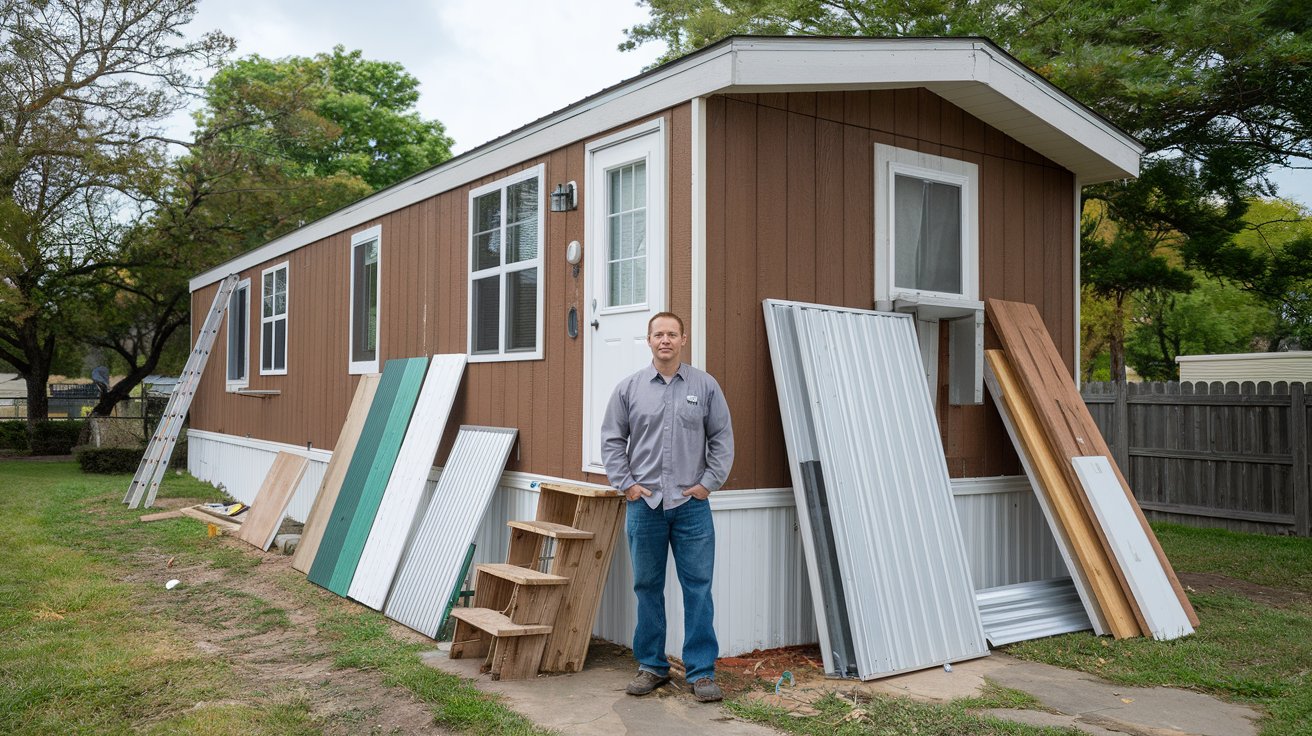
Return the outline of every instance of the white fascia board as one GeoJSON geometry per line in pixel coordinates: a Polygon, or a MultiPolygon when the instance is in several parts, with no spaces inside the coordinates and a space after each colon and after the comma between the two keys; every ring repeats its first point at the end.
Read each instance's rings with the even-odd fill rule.
{"type": "Polygon", "coordinates": [[[227,274],[240,272],[304,246],[377,219],[385,215],[450,190],[487,175],[521,164],[533,164],[533,159],[581,139],[635,121],[706,93],[727,87],[731,78],[730,63],[733,46],[726,45],[721,52],[691,59],[690,65],[675,65],[663,73],[641,78],[545,119],[505,138],[381,191],[189,280],[192,292],[224,278],[227,274]]]}
{"type": "Polygon", "coordinates": [[[309,244],[370,223],[380,217],[498,171],[533,163],[536,157],[694,99],[724,92],[769,92],[926,87],[1005,132],[1017,130],[1021,142],[1071,170],[1085,183],[1137,176],[1142,146],[989,44],[975,39],[766,39],[736,38],[609,89],[421,174],[368,197],[193,278],[189,287],[194,291],[309,244]],[[1032,126],[1037,119],[1051,129],[1038,140],[1018,128],[1032,126]],[[1010,122],[1018,112],[1027,125],[1010,122]]]}
{"type": "Polygon", "coordinates": [[[873,89],[895,87],[925,87],[1003,132],[1015,135],[1021,142],[1076,173],[1085,184],[1138,176],[1142,145],[1011,58],[986,43],[971,39],[918,39],[890,40],[879,46],[860,45],[844,39],[827,39],[804,45],[777,40],[743,40],[743,47],[734,56],[734,92],[764,92],[794,89],[873,89]]]}

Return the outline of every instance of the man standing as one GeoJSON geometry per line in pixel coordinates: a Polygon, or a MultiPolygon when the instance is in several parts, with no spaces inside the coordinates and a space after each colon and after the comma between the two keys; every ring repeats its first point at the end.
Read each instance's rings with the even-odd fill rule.
{"type": "Polygon", "coordinates": [[[669,681],[669,663],[665,655],[666,625],[664,593],[667,558],[672,549],[683,596],[685,637],[682,653],[687,678],[698,701],[720,701],[723,694],[713,678],[718,645],[713,626],[712,578],[715,541],[708,496],[726,482],[734,454],[730,414],[718,383],[708,374],[679,361],[687,341],[682,320],[674,313],[660,312],[649,320],[647,341],[653,356],[653,363],[619,382],[609,400],[602,427],[602,451],[609,482],[627,496],[626,524],[638,609],[633,648],[640,670],[625,691],[632,695],[644,695],[669,681]]]}

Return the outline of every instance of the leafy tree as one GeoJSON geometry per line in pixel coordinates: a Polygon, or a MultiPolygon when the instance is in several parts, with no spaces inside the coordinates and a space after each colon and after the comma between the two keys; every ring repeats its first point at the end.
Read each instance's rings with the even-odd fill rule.
{"type": "MultiPolygon", "coordinates": [[[[1139,179],[1085,187],[1084,200],[1096,202],[1114,225],[1084,249],[1086,283],[1124,309],[1129,295],[1150,290],[1163,296],[1189,285],[1165,254],[1173,250],[1207,275],[1226,278],[1267,296],[1281,292],[1291,272],[1300,280],[1311,266],[1311,246],[1291,245],[1280,258],[1235,244],[1250,198],[1272,193],[1266,171],[1312,153],[1312,10],[1305,1],[1259,0],[1238,5],[1226,0],[1075,0],[975,0],[959,3],[936,0],[908,4],[891,0],[642,0],[651,10],[651,21],[628,29],[623,49],[661,39],[669,59],[738,33],[886,36],[985,36],[999,43],[1030,67],[1144,142],[1146,153],[1139,179]]],[[[1116,368],[1121,336],[1112,335],[1113,375],[1124,380],[1116,368]]],[[[1291,315],[1301,314],[1301,301],[1289,299],[1291,315]]]]}
{"type": "Polygon", "coordinates": [[[159,194],[141,225],[124,233],[123,247],[142,267],[109,273],[99,284],[99,331],[91,343],[113,354],[126,365],[127,375],[112,387],[92,412],[105,415],[159,365],[160,359],[188,336],[189,277],[450,157],[451,141],[440,122],[422,120],[413,108],[418,99],[418,81],[399,64],[364,59],[359,51],[346,52],[340,45],[329,54],[273,60],[252,56],[222,66],[205,88],[205,106],[196,116],[197,127],[193,140],[162,179],[159,194]]]}
{"type": "Polygon", "coordinates": [[[1225,269],[1242,279],[1240,285],[1256,294],[1272,311],[1274,319],[1265,341],[1269,350],[1312,348],[1312,218],[1307,208],[1286,200],[1267,199],[1253,201],[1244,219],[1245,227],[1234,237],[1239,255],[1233,259],[1240,265],[1225,269]]]}
{"type": "Polygon", "coordinates": [[[46,386],[59,343],[77,337],[81,285],[119,260],[110,243],[95,238],[105,217],[123,197],[140,197],[141,186],[163,161],[162,142],[154,134],[161,122],[180,106],[179,92],[195,85],[187,70],[198,64],[207,63],[231,48],[231,40],[215,32],[193,42],[183,42],[179,29],[194,16],[195,0],[0,0],[0,356],[27,380],[29,423],[47,416],[46,386]]]}
{"type": "Polygon", "coordinates": [[[1175,380],[1179,374],[1175,358],[1180,355],[1248,352],[1262,347],[1275,322],[1272,311],[1256,294],[1220,280],[1197,277],[1197,288],[1187,293],[1174,293],[1151,290],[1140,295],[1136,304],[1134,323],[1126,341],[1126,361],[1146,380],[1164,381],[1175,380]]]}

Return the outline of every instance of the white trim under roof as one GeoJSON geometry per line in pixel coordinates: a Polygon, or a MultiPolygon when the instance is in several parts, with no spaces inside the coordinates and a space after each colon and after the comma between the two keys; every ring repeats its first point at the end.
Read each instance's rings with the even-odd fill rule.
{"type": "Polygon", "coordinates": [[[597,134],[694,99],[714,94],[879,89],[924,87],[1074,173],[1085,184],[1137,176],[1143,145],[1016,61],[991,42],[981,39],[762,38],[732,37],[608,89],[368,197],[193,278],[189,287],[194,291],[224,278],[400,209],[597,134]]]}

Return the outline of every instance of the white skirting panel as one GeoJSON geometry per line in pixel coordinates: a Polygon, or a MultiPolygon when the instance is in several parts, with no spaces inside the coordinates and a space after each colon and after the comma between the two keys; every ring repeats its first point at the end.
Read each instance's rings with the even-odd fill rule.
{"type": "Polygon", "coordinates": [[[974,589],[980,590],[1065,576],[1069,573],[1026,476],[1006,476],[997,478],[959,479],[953,481],[953,494],[974,589]]]}
{"type": "Polygon", "coordinates": [[[331,456],[331,451],[307,450],[303,447],[192,429],[187,432],[188,456],[188,472],[195,477],[221,488],[235,500],[248,504],[252,503],[279,450],[308,458],[309,463],[287,509],[287,515],[301,523],[307,518],[331,456]]]}
{"type": "MultiPolygon", "coordinates": [[[[817,637],[791,488],[718,492],[711,497],[718,544],[713,588],[721,656],[732,656],[758,649],[812,643],[817,637]]],[[[981,589],[1066,575],[1066,571],[1025,477],[953,480],[954,497],[975,589],[981,589]]],[[[305,520],[332,453],[272,442],[191,429],[188,436],[188,470],[194,477],[222,486],[235,500],[251,502],[278,451],[297,452],[311,460],[289,508],[291,518],[305,520]]],[[[503,561],[509,542],[508,520],[534,518],[538,497],[535,481],[551,478],[506,472],[477,531],[475,563],[503,561]]],[[[627,546],[622,528],[594,632],[603,639],[630,645],[636,616],[627,546]]],[[[678,657],[683,633],[681,598],[672,560],[667,569],[667,652],[678,657]]],[[[431,497],[439,472],[431,473],[425,496],[431,497]]]]}

